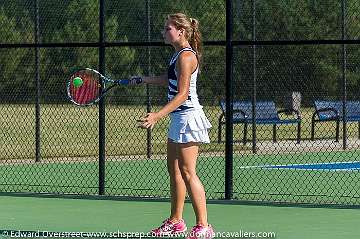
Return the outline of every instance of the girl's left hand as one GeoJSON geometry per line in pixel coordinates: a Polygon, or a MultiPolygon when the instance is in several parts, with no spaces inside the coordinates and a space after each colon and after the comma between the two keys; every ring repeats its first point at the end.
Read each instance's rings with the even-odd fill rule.
{"type": "Polygon", "coordinates": [[[139,127],[146,129],[150,128],[151,129],[153,128],[156,123],[160,120],[158,113],[147,113],[147,115],[141,119],[137,121],[141,122],[140,123],[139,127]]]}

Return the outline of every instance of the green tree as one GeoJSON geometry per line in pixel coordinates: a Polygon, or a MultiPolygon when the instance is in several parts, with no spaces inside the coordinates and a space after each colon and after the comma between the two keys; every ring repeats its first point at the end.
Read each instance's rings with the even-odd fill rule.
{"type": "MultiPolygon", "coordinates": [[[[257,90],[258,98],[282,98],[285,93],[291,91],[301,91],[308,104],[313,98],[326,96],[339,97],[341,85],[340,79],[341,69],[340,59],[341,48],[336,45],[298,45],[280,46],[275,45],[271,46],[257,46],[257,90]]],[[[341,39],[341,4],[337,1],[329,1],[325,3],[321,1],[296,1],[282,0],[256,1],[256,40],[306,40],[329,39],[341,39]]],[[[237,95],[240,97],[250,98],[252,90],[252,46],[246,46],[237,62],[239,66],[235,73],[239,78],[239,87],[245,89],[237,95]]],[[[243,1],[239,9],[243,10],[240,23],[236,25],[241,39],[252,40],[252,16],[252,1],[243,1]]]]}
{"type": "MultiPolygon", "coordinates": [[[[257,72],[258,98],[280,98],[287,91],[301,91],[309,103],[313,97],[341,97],[342,81],[341,45],[305,45],[271,46],[257,46],[257,72]]],[[[106,17],[106,42],[146,42],[149,36],[151,41],[156,42],[162,41],[161,31],[167,14],[175,12],[183,12],[199,20],[204,41],[225,40],[225,2],[216,0],[201,1],[181,0],[170,1],[162,0],[153,1],[141,0],[129,1],[105,0],[106,17]],[[147,17],[147,2],[150,10],[150,23],[147,17]],[[148,33],[148,23],[150,28],[150,37],[148,33]]],[[[256,26],[257,40],[298,40],[341,39],[341,2],[335,0],[323,1],[319,0],[303,1],[281,0],[256,1],[256,26]]],[[[99,2],[88,0],[60,0],[39,1],[41,42],[99,42],[99,2]]],[[[85,47],[79,48],[63,47],[65,48],[41,48],[41,68],[42,91],[46,99],[64,99],[64,80],[72,68],[84,66],[98,68],[98,48],[85,47]]],[[[121,46],[106,49],[106,73],[115,78],[121,78],[133,75],[152,74],[156,75],[166,72],[169,59],[173,53],[172,47],[130,47],[121,46]]],[[[34,43],[34,3],[30,1],[1,1],[0,6],[0,22],[3,26],[0,33],[2,43],[34,43]]],[[[1,92],[10,92],[16,87],[22,87],[24,93],[34,91],[34,49],[1,49],[1,74],[5,82],[0,86],[1,92]]],[[[204,46],[204,58],[199,81],[199,92],[205,102],[214,105],[219,98],[223,98],[225,93],[225,46],[204,46]]],[[[250,98],[252,91],[252,46],[247,45],[234,48],[234,90],[236,98],[250,98]]],[[[252,40],[252,0],[233,2],[234,27],[233,38],[237,40],[252,40]]],[[[349,97],[356,98],[360,87],[359,68],[360,51],[356,45],[347,45],[347,73],[349,97]]],[[[359,17],[360,5],[357,0],[348,0],[346,4],[346,34],[348,39],[357,39],[360,33],[359,17]]],[[[128,103],[136,98],[143,102],[145,94],[144,86],[130,89],[125,88],[113,93],[115,97],[125,96],[119,101],[128,103]],[[126,100],[129,95],[137,97],[126,100]]],[[[156,102],[163,103],[166,99],[166,90],[159,87],[151,87],[151,94],[156,102]]]]}
{"type": "MultiPolygon", "coordinates": [[[[33,66],[27,62],[34,60],[34,50],[30,49],[15,48],[11,49],[1,49],[0,60],[0,72],[2,80],[2,84],[0,84],[0,91],[3,99],[10,100],[10,99],[21,100],[31,92],[34,88],[34,79],[30,76],[34,76],[33,66]]],[[[30,25],[30,21],[29,16],[25,10],[23,12],[23,17],[20,24],[17,17],[18,16],[10,15],[12,16],[7,15],[7,12],[4,7],[0,7],[0,23],[1,27],[0,30],[1,41],[4,43],[20,43],[32,41],[33,37],[32,31],[26,26],[30,25]]]]}
{"type": "MultiPolygon", "coordinates": [[[[347,45],[347,78],[348,86],[347,86],[349,98],[355,99],[359,100],[360,82],[360,49],[358,45],[347,45]]],[[[347,39],[359,39],[360,33],[360,24],[359,26],[360,18],[359,14],[360,10],[360,5],[359,1],[352,0],[347,1],[346,28],[346,35],[347,39]]]]}
{"type": "MultiPolygon", "coordinates": [[[[47,49],[43,59],[46,66],[48,66],[45,73],[46,77],[43,82],[43,86],[48,95],[54,95],[63,97],[63,93],[59,91],[62,87],[64,78],[68,76],[71,70],[81,67],[90,67],[98,70],[99,55],[98,48],[85,47],[87,48],[65,48],[47,49]]],[[[68,16],[63,27],[55,32],[49,40],[52,42],[97,42],[99,38],[99,4],[91,0],[80,0],[82,1],[73,0],[67,7],[66,11],[68,16]]],[[[134,59],[134,50],[127,47],[121,48],[108,49],[106,52],[107,73],[115,77],[125,77],[119,73],[130,75],[128,67],[134,59]]],[[[118,27],[118,19],[114,16],[108,16],[105,25],[107,41],[114,41],[117,37],[118,27]]]]}

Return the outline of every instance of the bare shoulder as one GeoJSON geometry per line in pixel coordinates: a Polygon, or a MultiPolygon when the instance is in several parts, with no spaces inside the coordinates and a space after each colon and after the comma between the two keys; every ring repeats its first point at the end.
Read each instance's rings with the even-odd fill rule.
{"type": "Polygon", "coordinates": [[[191,51],[184,51],[179,55],[178,62],[180,67],[183,66],[187,66],[191,68],[193,68],[193,71],[197,66],[197,59],[195,54],[191,51]]]}
{"type": "Polygon", "coordinates": [[[196,63],[197,59],[195,53],[191,51],[188,50],[186,51],[181,52],[180,56],[179,54],[179,60],[182,61],[195,61],[196,63]]]}

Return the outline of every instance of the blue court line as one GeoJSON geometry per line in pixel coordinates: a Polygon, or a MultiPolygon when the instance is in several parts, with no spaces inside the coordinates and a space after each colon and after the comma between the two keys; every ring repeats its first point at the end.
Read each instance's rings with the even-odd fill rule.
{"type": "Polygon", "coordinates": [[[338,163],[327,163],[307,164],[300,164],[292,165],[294,164],[284,165],[267,165],[263,166],[263,168],[276,169],[293,169],[314,170],[360,170],[360,162],[340,162],[338,163]]]}

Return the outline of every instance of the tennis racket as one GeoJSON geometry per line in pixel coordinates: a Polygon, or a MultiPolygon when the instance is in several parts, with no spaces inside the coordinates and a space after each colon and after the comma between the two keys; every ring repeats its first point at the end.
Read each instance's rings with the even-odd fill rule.
{"type": "MultiPolygon", "coordinates": [[[[123,85],[128,85],[131,80],[127,79],[113,80],[109,78],[104,76],[97,71],[89,68],[84,68],[76,71],[67,79],[66,84],[67,91],[67,95],[70,101],[76,105],[81,106],[87,106],[92,105],[96,103],[103,97],[104,97],[109,90],[116,86],[123,85]]],[[[142,77],[139,77],[134,79],[138,85],[142,82],[142,77]]]]}

